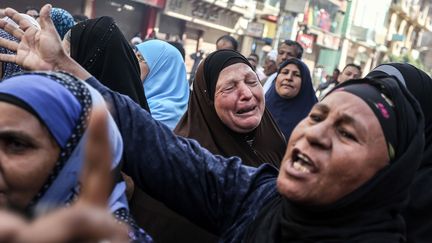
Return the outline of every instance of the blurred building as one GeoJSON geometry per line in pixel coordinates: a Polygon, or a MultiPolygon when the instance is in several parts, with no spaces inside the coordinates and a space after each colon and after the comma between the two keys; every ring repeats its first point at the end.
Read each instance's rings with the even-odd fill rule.
{"type": "Polygon", "coordinates": [[[346,20],[349,16],[349,11],[347,1],[341,0],[309,0],[305,9],[303,22],[301,24],[302,28],[298,34],[296,40],[302,44],[305,49],[304,59],[314,74],[314,80],[316,83],[324,78],[326,74],[331,74],[334,68],[338,67],[342,52],[341,46],[342,44],[342,38],[345,34],[346,29],[344,26],[346,20]]]}
{"type": "Polygon", "coordinates": [[[428,16],[429,12],[429,1],[423,0],[393,0],[390,9],[388,17],[388,27],[387,38],[389,49],[389,54],[394,55],[399,55],[405,51],[409,52],[420,47],[422,36],[424,33],[430,31],[430,17],[428,16]]]}
{"type": "Polygon", "coordinates": [[[189,55],[203,49],[204,53],[210,53],[216,49],[215,43],[220,36],[228,34],[239,40],[240,48],[242,48],[242,39],[248,23],[255,6],[253,1],[245,0],[167,0],[164,10],[158,16],[156,27],[158,38],[169,40],[179,40],[182,42],[186,52],[186,61],[187,69],[189,72],[193,62],[189,55]]]}
{"type": "Polygon", "coordinates": [[[279,0],[259,0],[255,2],[255,11],[251,15],[250,22],[248,23],[245,35],[243,39],[243,44],[242,53],[246,55],[253,52],[259,56],[260,60],[260,64],[263,65],[266,54],[272,50],[275,38],[276,38],[278,28],[279,0]]]}
{"type": "Polygon", "coordinates": [[[388,32],[388,23],[389,9],[391,5],[391,0],[382,0],[378,1],[374,0],[355,0],[348,2],[350,12],[347,19],[346,28],[341,48],[342,50],[340,62],[338,68],[342,69],[346,64],[353,63],[362,67],[363,74],[367,73],[372,67],[376,66],[387,52],[388,50],[386,37],[388,32]]]}
{"type": "MultiPolygon", "coordinates": [[[[301,43],[305,50],[303,58],[313,73],[315,83],[320,82],[326,74],[331,74],[334,68],[342,69],[347,63],[354,63],[361,66],[363,73],[367,73],[374,67],[384,61],[401,61],[412,62],[420,58],[432,60],[432,51],[424,45],[432,42],[431,27],[431,19],[429,15],[429,1],[424,0],[308,0],[303,15],[303,19],[297,23],[299,30],[290,37],[301,43]]],[[[297,4],[300,0],[286,0],[288,4],[297,4]]]]}
{"type": "MultiPolygon", "coordinates": [[[[92,18],[103,16],[110,16],[114,18],[117,24],[124,34],[129,39],[138,33],[142,33],[143,38],[151,32],[155,26],[157,15],[157,13],[163,9],[165,4],[165,0],[72,0],[51,0],[50,2],[53,6],[65,9],[73,15],[78,14],[85,14],[87,17],[92,18]]],[[[30,6],[39,9],[48,1],[42,0],[1,0],[0,7],[12,7],[20,11],[24,12],[26,8],[30,6]]]]}
{"type": "Polygon", "coordinates": [[[352,17],[346,38],[349,40],[347,51],[346,58],[341,58],[340,67],[343,67],[347,63],[354,63],[361,66],[364,74],[377,65],[383,62],[396,61],[410,62],[414,64],[419,57],[419,52],[422,48],[421,44],[422,36],[426,33],[430,32],[429,1],[423,0],[382,0],[378,1],[372,0],[355,0],[351,2],[353,10],[352,17]]]}

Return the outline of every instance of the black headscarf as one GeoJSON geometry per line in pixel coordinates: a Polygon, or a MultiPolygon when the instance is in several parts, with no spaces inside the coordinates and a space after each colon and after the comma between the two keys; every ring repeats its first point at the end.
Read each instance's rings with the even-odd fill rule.
{"type": "Polygon", "coordinates": [[[232,50],[225,49],[215,52],[206,58],[204,62],[204,79],[206,83],[207,89],[207,93],[209,96],[210,100],[214,101],[214,97],[216,85],[220,73],[224,68],[237,63],[243,63],[247,65],[253,69],[250,63],[245,57],[241,55],[236,51],[232,50]]]}
{"type": "Polygon", "coordinates": [[[386,76],[381,78],[353,80],[343,83],[330,92],[357,84],[371,84],[381,93],[385,94],[394,103],[397,126],[397,149],[394,159],[390,160],[388,165],[376,173],[374,177],[352,192],[334,203],[323,206],[307,206],[292,202],[288,199],[281,196],[268,203],[261,211],[254,223],[249,228],[244,242],[403,242],[405,238],[405,224],[401,213],[408,200],[409,187],[420,163],[421,152],[424,144],[423,134],[423,117],[419,105],[404,87],[397,82],[387,80],[393,77],[386,76]]]}
{"type": "Polygon", "coordinates": [[[425,138],[425,145],[423,153],[421,165],[414,179],[410,194],[411,198],[404,215],[407,225],[407,234],[408,242],[432,242],[432,209],[432,107],[432,79],[423,71],[409,64],[401,63],[391,63],[378,66],[366,76],[371,77],[375,77],[387,74],[392,76],[396,79],[403,83],[420,104],[425,118],[425,128],[424,132],[425,138]]]}
{"type": "Polygon", "coordinates": [[[289,99],[281,97],[276,91],[276,81],[274,82],[265,96],[266,100],[266,106],[274,118],[278,126],[280,127],[288,141],[293,130],[301,120],[303,120],[309,113],[311,109],[317,101],[316,95],[312,85],[312,82],[309,70],[305,63],[296,58],[290,58],[281,64],[278,71],[278,76],[282,69],[289,64],[293,64],[297,66],[300,71],[301,77],[301,86],[297,95],[289,99]]]}
{"type": "Polygon", "coordinates": [[[278,168],[286,148],[286,143],[282,133],[266,108],[259,124],[255,130],[247,134],[235,132],[226,126],[221,120],[217,114],[214,105],[214,98],[215,88],[220,72],[226,67],[238,63],[243,63],[251,67],[246,58],[236,51],[223,49],[212,53],[201,63],[197,71],[193,85],[193,90],[190,97],[187,111],[183,116],[174,131],[178,135],[195,139],[204,147],[213,153],[225,156],[237,156],[241,158],[246,165],[257,167],[263,163],[270,163],[278,168]]]}
{"type": "Polygon", "coordinates": [[[99,17],[101,18],[92,19],[81,22],[74,26],[71,30],[71,39],[70,43],[71,53],[71,57],[106,86],[112,90],[128,96],[149,112],[149,108],[145,96],[142,82],[140,78],[140,70],[138,61],[132,49],[123,35],[111,17],[99,17]]]}

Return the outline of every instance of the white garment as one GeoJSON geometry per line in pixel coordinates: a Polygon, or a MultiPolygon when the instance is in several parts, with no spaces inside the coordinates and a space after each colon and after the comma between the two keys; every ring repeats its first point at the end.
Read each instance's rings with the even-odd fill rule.
{"type": "Polygon", "coordinates": [[[263,71],[263,68],[261,67],[257,67],[256,72],[257,75],[260,81],[266,78],[267,78],[267,77],[263,71]]]}
{"type": "Polygon", "coordinates": [[[277,72],[274,73],[268,77],[266,81],[263,86],[264,94],[266,94],[268,90],[269,90],[273,83],[276,78],[277,74],[277,72]]]}

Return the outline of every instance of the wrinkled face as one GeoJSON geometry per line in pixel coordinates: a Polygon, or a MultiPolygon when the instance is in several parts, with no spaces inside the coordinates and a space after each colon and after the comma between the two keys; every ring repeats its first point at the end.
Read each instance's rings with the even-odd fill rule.
{"type": "Polygon", "coordinates": [[[342,83],[348,80],[352,79],[356,79],[360,78],[360,71],[359,69],[352,66],[347,66],[338,77],[338,82],[341,83],[342,83]]]}
{"type": "Polygon", "coordinates": [[[343,91],[332,93],[321,102],[315,105],[310,113],[293,131],[289,141],[286,153],[283,159],[277,182],[278,191],[284,196],[296,202],[313,205],[321,205],[330,204],[350,193],[372,178],[376,173],[388,164],[389,159],[384,136],[378,120],[366,103],[358,97],[343,91]]]}
{"type": "Polygon", "coordinates": [[[297,96],[301,88],[301,74],[299,68],[294,64],[289,64],[287,65],[281,69],[281,71],[277,76],[275,85],[276,91],[282,98],[288,99],[293,98],[297,96]]]}
{"type": "Polygon", "coordinates": [[[219,40],[216,44],[216,50],[228,49],[233,50],[234,50],[234,47],[230,41],[223,39],[219,40]]]}
{"type": "Polygon", "coordinates": [[[59,155],[60,149],[46,128],[30,113],[16,106],[4,102],[0,102],[0,140],[0,208],[9,207],[24,209],[30,202],[33,197],[38,193],[52,170],[59,155]]]}
{"type": "Polygon", "coordinates": [[[286,60],[290,58],[296,58],[297,56],[297,51],[295,46],[289,46],[285,44],[281,44],[278,50],[277,61],[276,60],[277,66],[278,66],[284,62],[286,60]]]}
{"type": "Polygon", "coordinates": [[[271,60],[268,58],[266,58],[265,61],[263,68],[264,69],[264,73],[268,76],[269,76],[274,73],[277,72],[277,66],[275,61],[271,60]]]}
{"type": "Polygon", "coordinates": [[[246,133],[251,131],[259,125],[264,112],[264,96],[262,87],[255,72],[247,65],[243,63],[236,63],[225,68],[220,72],[215,89],[214,104],[216,112],[223,123],[232,130],[241,133],[246,133]]]}

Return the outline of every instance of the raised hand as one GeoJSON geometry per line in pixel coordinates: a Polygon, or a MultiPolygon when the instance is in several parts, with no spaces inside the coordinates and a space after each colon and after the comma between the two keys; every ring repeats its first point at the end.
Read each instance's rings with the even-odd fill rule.
{"type": "Polygon", "coordinates": [[[36,28],[27,20],[14,9],[8,8],[4,11],[7,16],[16,22],[21,27],[18,28],[9,23],[2,21],[0,23],[0,28],[2,28],[16,37],[21,40],[19,44],[11,41],[0,41],[0,44],[9,49],[17,52],[17,56],[11,55],[6,55],[0,56],[0,60],[8,62],[14,62],[22,66],[27,69],[34,70],[54,70],[58,62],[65,59],[66,54],[62,48],[60,39],[50,17],[51,5],[47,4],[41,9],[40,16],[41,31],[36,28]]]}
{"type": "Polygon", "coordinates": [[[0,19],[0,27],[20,40],[19,43],[0,38],[0,45],[17,53],[16,55],[0,54],[0,62],[13,62],[29,70],[62,71],[68,72],[84,80],[91,76],[88,72],[86,72],[83,68],[67,55],[62,46],[60,38],[50,17],[51,5],[47,4],[40,11],[40,20],[41,29],[39,30],[15,10],[11,8],[5,9],[5,15],[15,21],[19,26],[19,28],[0,19]]]}

